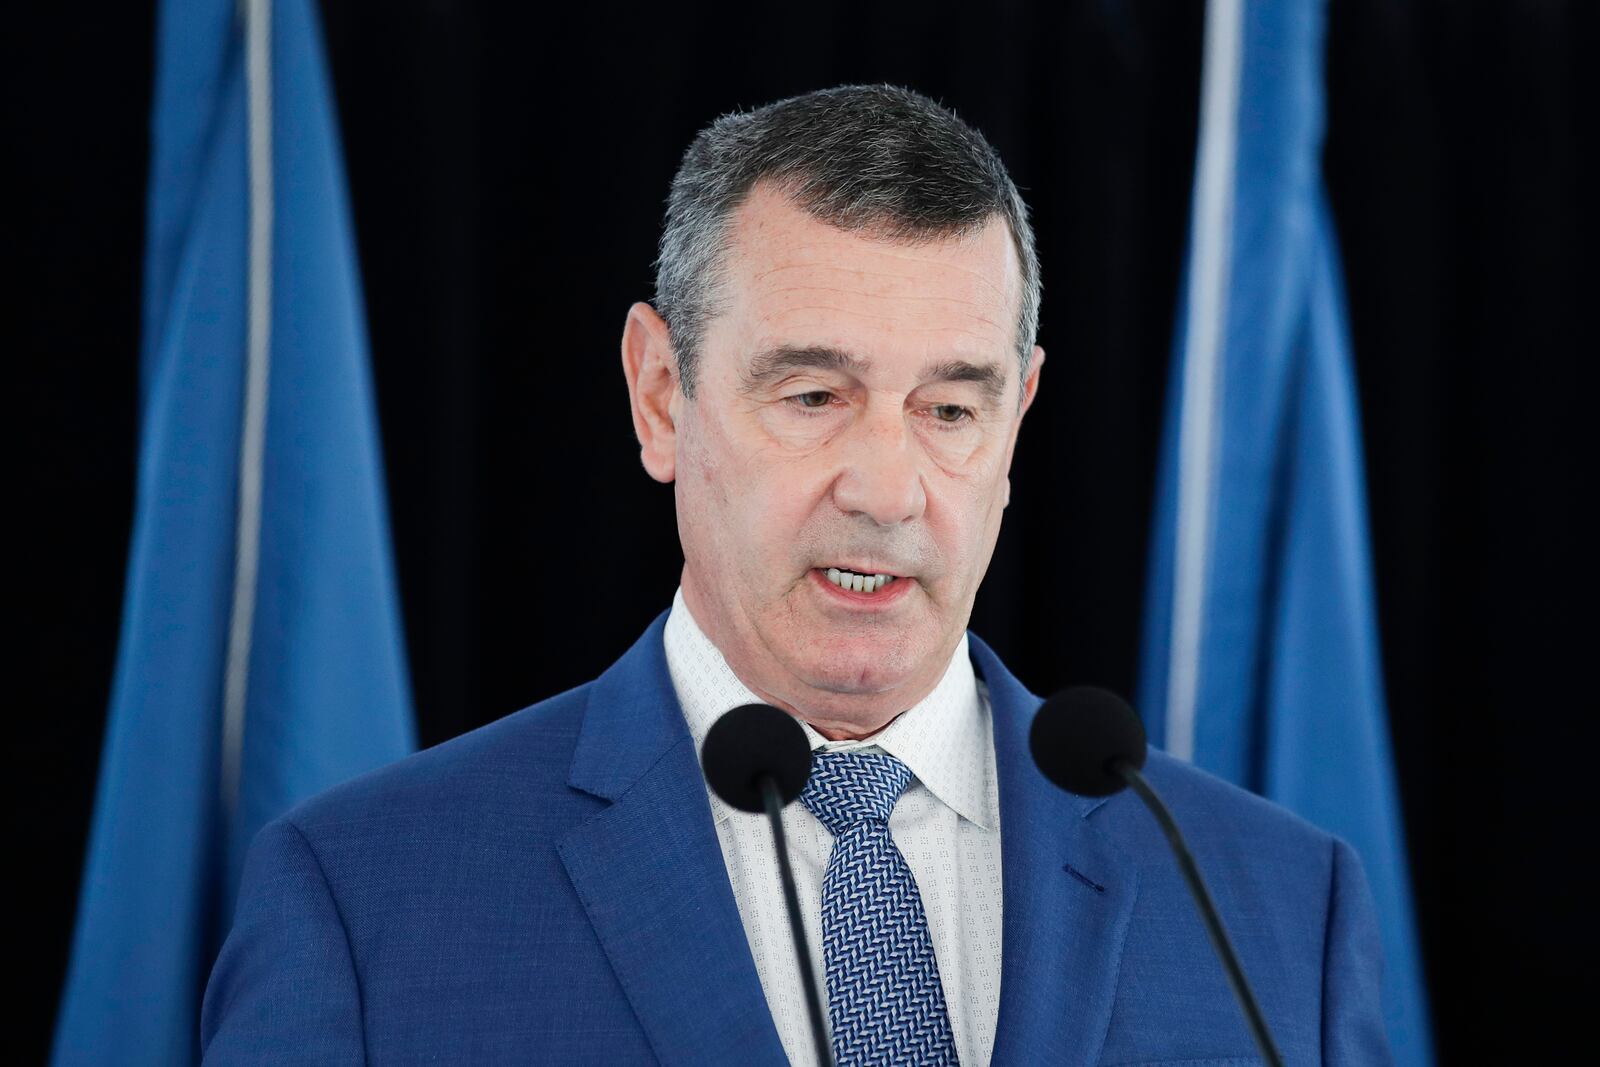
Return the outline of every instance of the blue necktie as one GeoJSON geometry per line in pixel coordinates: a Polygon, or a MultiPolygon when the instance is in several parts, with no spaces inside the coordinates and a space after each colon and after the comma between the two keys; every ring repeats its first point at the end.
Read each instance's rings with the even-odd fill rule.
{"type": "Polygon", "coordinates": [[[890,836],[887,819],[912,776],[906,764],[884,753],[814,752],[811,775],[799,800],[836,837],[823,883],[822,916],[825,969],[834,1054],[839,1065],[917,1064],[957,1065],[958,1059],[925,912],[911,870],[890,836]]]}

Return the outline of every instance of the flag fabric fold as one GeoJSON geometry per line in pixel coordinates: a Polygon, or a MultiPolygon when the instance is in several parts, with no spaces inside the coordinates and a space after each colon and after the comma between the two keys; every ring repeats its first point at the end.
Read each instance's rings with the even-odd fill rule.
{"type": "Polygon", "coordinates": [[[159,8],[144,282],[138,483],[120,638],[69,970],[56,1022],[53,1062],[183,1064],[197,1059],[199,1002],[210,964],[226,932],[245,850],[256,830],[299,800],[412,751],[414,735],[358,273],[336,126],[315,12],[309,0],[167,0],[159,8]]]}
{"type": "Polygon", "coordinates": [[[1362,449],[1338,251],[1323,179],[1325,9],[1320,0],[1214,0],[1209,4],[1194,201],[1152,535],[1140,697],[1152,743],[1280,803],[1350,843],[1360,854],[1378,906],[1385,955],[1384,1010],[1394,1060],[1408,1066],[1433,1061],[1382,681],[1367,526],[1362,449]]]}

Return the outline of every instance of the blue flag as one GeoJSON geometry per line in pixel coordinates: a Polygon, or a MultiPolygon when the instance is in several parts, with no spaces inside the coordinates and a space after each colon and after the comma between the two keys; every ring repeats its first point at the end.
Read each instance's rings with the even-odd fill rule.
{"type": "Polygon", "coordinates": [[[54,1061],[59,1064],[183,1064],[197,1059],[199,1003],[212,960],[228,927],[244,852],[256,829],[301,799],[413,750],[413,727],[347,194],[320,37],[310,0],[164,0],[159,11],[144,289],[138,489],[120,640],[70,966],[56,1024],[54,1061]]]}
{"type": "Polygon", "coordinates": [[[1325,11],[1321,0],[1213,0],[1208,6],[1196,186],[1153,533],[1140,699],[1154,744],[1270,798],[1349,842],[1360,855],[1376,898],[1386,959],[1384,1005],[1391,1046],[1399,1065],[1428,1065],[1432,1052],[1381,676],[1365,506],[1363,462],[1338,253],[1322,175],[1325,11]]]}

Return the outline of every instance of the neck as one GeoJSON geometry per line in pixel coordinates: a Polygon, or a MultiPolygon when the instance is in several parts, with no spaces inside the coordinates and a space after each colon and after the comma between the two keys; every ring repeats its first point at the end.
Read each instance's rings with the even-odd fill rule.
{"type": "Polygon", "coordinates": [[[867,730],[853,724],[840,724],[807,716],[798,712],[790,711],[814,729],[828,741],[864,740],[878,735],[904,711],[896,713],[880,726],[867,730]]]}
{"type": "MultiPolygon", "coordinates": [[[[909,699],[902,696],[891,706],[892,710],[878,712],[820,711],[815,703],[794,700],[766,690],[745,676],[724,652],[724,656],[735,676],[764,702],[780,708],[806,723],[829,741],[862,740],[876,735],[907,710],[925,698],[934,689],[931,684],[909,699]]],[[[839,694],[826,694],[835,698],[839,694]]]]}

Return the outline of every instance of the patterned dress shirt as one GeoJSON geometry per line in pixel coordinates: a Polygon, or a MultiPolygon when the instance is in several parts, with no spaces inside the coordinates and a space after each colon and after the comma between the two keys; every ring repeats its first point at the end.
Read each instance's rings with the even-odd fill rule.
{"type": "MultiPolygon", "coordinates": [[[[925,910],[959,1056],[966,1066],[987,1064],[994,1044],[1001,978],[1002,888],[998,790],[987,688],[974,675],[964,634],[942,679],[930,694],[870,738],[832,743],[801,722],[812,749],[884,751],[903,761],[915,775],[890,816],[890,833],[914,874],[925,910]]],[[[765,817],[737,811],[711,792],[710,801],[719,840],[760,982],[784,1048],[794,1067],[816,1064],[799,970],[795,961],[771,833],[765,817]]],[[[665,626],[664,641],[670,676],[698,752],[711,725],[724,713],[743,704],[762,702],[739,680],[688,611],[680,587],[665,626]]],[[[822,955],[821,888],[834,840],[825,827],[797,802],[782,812],[817,980],[825,981],[822,955]]],[[[827,1013],[827,989],[822,988],[823,1010],[827,1013]]]]}

